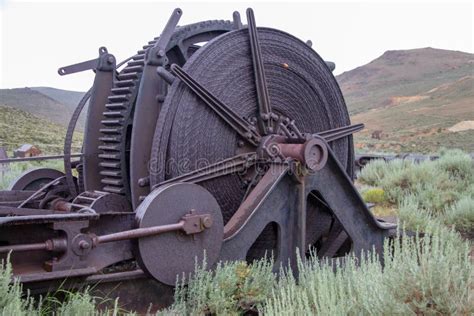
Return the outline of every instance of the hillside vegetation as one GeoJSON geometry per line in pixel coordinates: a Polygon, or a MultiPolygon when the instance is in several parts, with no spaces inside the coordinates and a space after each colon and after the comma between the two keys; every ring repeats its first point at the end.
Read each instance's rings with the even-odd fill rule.
{"type": "Polygon", "coordinates": [[[368,64],[342,74],[337,77],[350,111],[353,123],[365,123],[367,128],[356,136],[356,145],[359,150],[372,151],[415,152],[429,153],[437,151],[440,147],[453,148],[460,148],[470,152],[474,151],[474,67],[474,55],[461,52],[428,48],[410,50],[388,51],[378,58],[368,64]],[[371,137],[375,131],[380,137],[371,137]]]}
{"type": "MultiPolygon", "coordinates": [[[[13,155],[13,150],[17,149],[21,144],[27,143],[37,145],[44,154],[58,154],[63,152],[64,140],[66,132],[66,127],[53,123],[48,120],[18,109],[7,106],[0,105],[0,145],[7,149],[9,156],[13,155]]],[[[76,133],[73,145],[73,150],[80,151],[82,144],[82,133],[76,133]]]]}
{"type": "Polygon", "coordinates": [[[461,232],[474,238],[474,162],[471,157],[458,150],[442,151],[439,160],[425,161],[421,165],[409,160],[395,160],[388,162],[381,160],[374,161],[361,171],[357,180],[360,185],[360,190],[365,200],[376,204],[374,211],[379,216],[395,215],[403,221],[408,228],[414,229],[436,220],[441,225],[452,226],[461,232]],[[381,192],[375,201],[373,192],[381,192]]]}

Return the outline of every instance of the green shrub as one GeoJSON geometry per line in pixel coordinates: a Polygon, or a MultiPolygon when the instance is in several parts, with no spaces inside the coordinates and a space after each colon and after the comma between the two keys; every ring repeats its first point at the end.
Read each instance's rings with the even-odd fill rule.
{"type": "Polygon", "coordinates": [[[377,188],[371,188],[367,190],[362,194],[364,200],[369,203],[381,203],[385,201],[385,193],[383,189],[377,188]]]}
{"type": "Polygon", "coordinates": [[[272,272],[272,266],[268,260],[262,260],[251,265],[241,262],[231,262],[223,264],[219,263],[214,271],[208,271],[203,268],[197,268],[197,271],[186,287],[182,282],[178,282],[175,295],[175,303],[170,309],[163,312],[165,314],[194,315],[212,314],[215,315],[237,315],[249,311],[255,311],[260,305],[269,295],[275,284],[276,277],[272,272]]]}
{"type": "Polygon", "coordinates": [[[434,222],[439,223],[438,217],[434,216],[431,212],[427,210],[423,210],[418,208],[419,204],[417,198],[413,196],[407,196],[400,204],[398,212],[399,220],[403,224],[406,229],[414,230],[419,229],[423,231],[427,226],[434,222]]]}
{"type": "Polygon", "coordinates": [[[380,159],[381,160],[375,160],[371,162],[362,169],[358,176],[358,180],[366,184],[371,186],[375,186],[379,183],[382,178],[384,178],[387,172],[387,167],[394,167],[398,163],[404,163],[404,161],[397,161],[389,165],[385,161],[380,159]]]}
{"type": "Polygon", "coordinates": [[[396,239],[391,243],[386,242],[384,248],[384,268],[378,257],[372,254],[359,258],[349,257],[335,268],[328,260],[319,261],[315,256],[298,263],[298,277],[282,269],[279,274],[273,273],[268,262],[262,261],[249,265],[242,263],[235,263],[220,264],[213,273],[199,268],[187,287],[180,285],[176,290],[176,302],[172,307],[161,313],[169,315],[200,315],[211,314],[240,315],[256,309],[264,315],[364,315],[471,315],[474,311],[470,288],[474,285],[472,280],[473,270],[469,255],[471,246],[470,242],[464,240],[455,232],[435,222],[424,226],[425,236],[396,239]]]}
{"type": "Polygon", "coordinates": [[[299,280],[287,277],[283,280],[284,286],[277,286],[263,306],[262,310],[265,315],[307,315],[311,314],[330,315],[374,315],[417,314],[421,315],[440,314],[471,314],[474,310],[473,302],[469,296],[469,289],[473,284],[471,275],[473,271],[469,256],[470,247],[469,243],[461,240],[458,235],[444,228],[434,225],[427,232],[429,236],[422,239],[406,237],[389,246],[386,242],[384,254],[385,265],[384,270],[376,257],[370,255],[367,259],[358,261],[353,257],[346,260],[344,266],[336,268],[335,273],[331,265],[320,262],[314,258],[300,265],[299,280]]]}
{"type": "Polygon", "coordinates": [[[25,298],[22,297],[22,287],[19,282],[15,280],[11,282],[12,269],[11,265],[8,261],[6,262],[1,261],[0,276],[0,315],[35,315],[35,307],[33,304],[33,300],[28,296],[25,298]]]}
{"type": "Polygon", "coordinates": [[[460,150],[444,150],[440,152],[441,158],[435,164],[442,170],[446,172],[453,178],[457,180],[461,179],[468,182],[472,182],[474,175],[473,161],[472,161],[471,157],[460,150]]]}
{"type": "Polygon", "coordinates": [[[87,315],[117,315],[121,310],[118,305],[118,301],[115,301],[115,306],[111,309],[96,310],[96,302],[103,302],[104,300],[90,296],[88,289],[78,292],[70,292],[63,290],[48,296],[45,299],[36,301],[26,293],[23,293],[21,284],[12,278],[12,271],[11,264],[8,262],[2,262],[0,269],[0,315],[15,315],[19,316],[50,315],[78,316],[87,315]],[[63,298],[60,301],[56,296],[59,292],[63,298]]]}
{"type": "Polygon", "coordinates": [[[96,309],[96,302],[94,298],[89,294],[88,290],[81,292],[69,292],[66,294],[66,298],[63,303],[59,302],[58,307],[55,311],[58,315],[68,315],[72,316],[91,315],[97,315],[98,313],[96,309]]]}
{"type": "Polygon", "coordinates": [[[405,237],[395,242],[393,253],[390,248],[385,250],[385,265],[384,272],[385,282],[393,295],[400,305],[405,305],[414,313],[423,315],[436,314],[446,315],[463,314],[470,315],[474,310],[473,302],[470,296],[470,289],[473,285],[472,275],[473,269],[470,259],[470,242],[463,241],[458,234],[435,223],[425,225],[425,237],[405,237]]]}
{"type": "Polygon", "coordinates": [[[450,150],[442,151],[439,159],[434,161],[427,161],[416,164],[410,161],[396,160],[388,162],[380,160],[369,163],[360,173],[359,181],[363,184],[370,187],[365,190],[369,193],[371,188],[381,188],[385,193],[385,200],[400,208],[400,217],[406,221],[419,224],[423,221],[436,217],[448,224],[456,224],[457,227],[466,229],[472,226],[472,208],[468,208],[469,202],[464,202],[457,206],[464,197],[474,197],[474,165],[471,157],[459,150],[450,150]],[[459,221],[455,220],[456,215],[460,217],[459,221]]]}
{"type": "Polygon", "coordinates": [[[446,210],[444,222],[448,225],[454,225],[458,229],[465,231],[470,231],[474,230],[474,198],[471,196],[467,196],[462,198],[458,201],[451,207],[446,210]]]}

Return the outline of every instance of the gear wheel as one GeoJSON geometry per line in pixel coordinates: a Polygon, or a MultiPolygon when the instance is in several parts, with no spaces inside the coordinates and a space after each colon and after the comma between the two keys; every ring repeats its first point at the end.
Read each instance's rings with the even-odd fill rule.
{"type": "MultiPolygon", "coordinates": [[[[140,50],[120,73],[117,77],[106,105],[107,110],[103,113],[105,118],[102,122],[103,127],[101,131],[102,135],[99,140],[103,143],[98,148],[103,152],[99,153],[103,191],[123,195],[130,200],[131,196],[129,180],[130,170],[130,160],[132,124],[136,124],[135,128],[144,128],[140,123],[133,119],[134,113],[134,108],[145,63],[145,54],[156,42],[159,38],[155,38],[140,50]]],[[[231,21],[206,21],[177,28],[168,45],[167,54],[169,60],[174,63],[185,64],[189,53],[196,49],[193,44],[205,41],[232,29],[233,25],[231,21]]],[[[145,169],[148,166],[140,166],[145,169]]]]}

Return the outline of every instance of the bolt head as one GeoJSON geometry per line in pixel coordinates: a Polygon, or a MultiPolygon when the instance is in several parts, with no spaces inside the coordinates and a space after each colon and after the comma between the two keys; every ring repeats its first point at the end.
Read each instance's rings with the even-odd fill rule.
{"type": "Polygon", "coordinates": [[[202,219],[202,223],[203,227],[208,228],[210,228],[212,226],[213,222],[211,217],[207,216],[202,219]]]}
{"type": "Polygon", "coordinates": [[[108,64],[113,64],[115,62],[115,58],[112,56],[108,56],[107,61],[108,64]]]}
{"type": "Polygon", "coordinates": [[[83,240],[79,242],[79,247],[82,249],[89,249],[91,245],[90,244],[90,243],[84,240],[83,240]]]}

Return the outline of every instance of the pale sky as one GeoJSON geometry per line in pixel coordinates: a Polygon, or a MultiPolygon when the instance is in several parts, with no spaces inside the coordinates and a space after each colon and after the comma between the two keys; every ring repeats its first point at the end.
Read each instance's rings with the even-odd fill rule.
{"type": "Polygon", "coordinates": [[[257,25],[281,29],[304,40],[312,40],[314,49],[325,59],[336,62],[336,74],[346,71],[367,63],[389,50],[429,47],[463,51],[473,53],[473,1],[411,1],[383,2],[379,1],[283,2],[259,1],[246,2],[154,1],[22,1],[0,0],[0,88],[44,86],[73,90],[84,91],[92,85],[93,75],[92,71],[61,77],[57,74],[58,67],[98,57],[98,47],[104,46],[120,60],[132,55],[148,41],[159,35],[171,12],[176,6],[184,10],[180,25],[211,19],[231,19],[233,10],[239,10],[245,24],[245,8],[252,7],[255,12],[257,25]]]}

